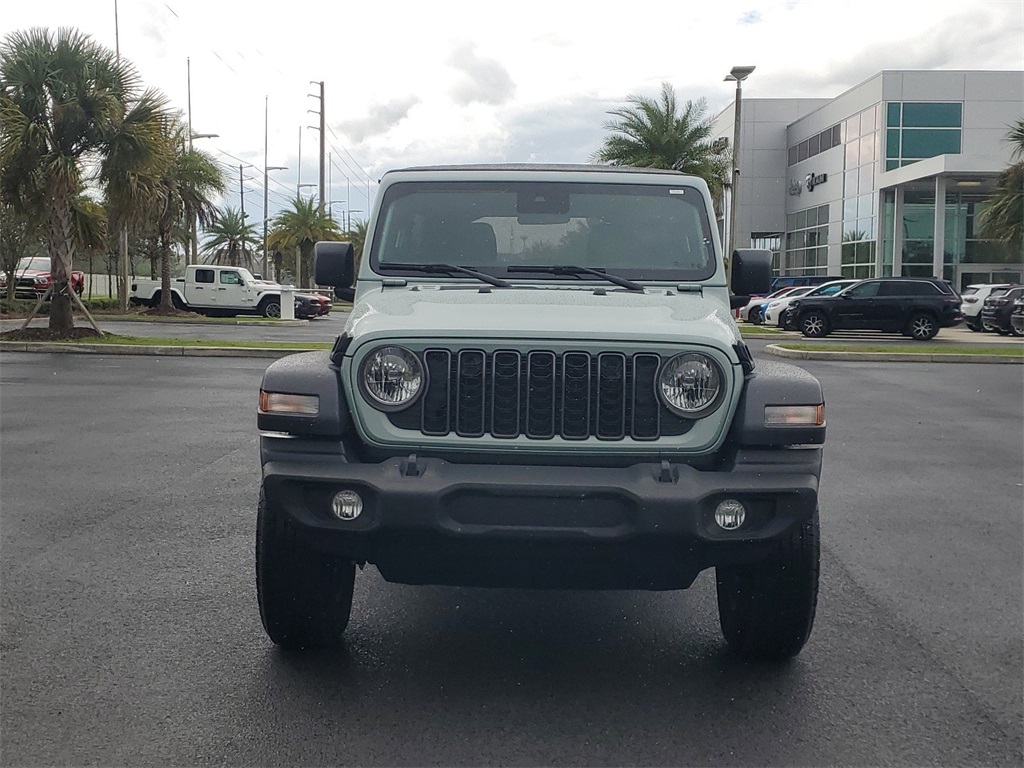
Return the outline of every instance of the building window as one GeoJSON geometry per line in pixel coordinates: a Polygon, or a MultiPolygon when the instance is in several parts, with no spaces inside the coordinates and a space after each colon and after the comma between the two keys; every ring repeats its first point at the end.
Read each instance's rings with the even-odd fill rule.
{"type": "Polygon", "coordinates": [[[788,148],[788,165],[792,165],[815,156],[841,144],[841,124],[837,124],[825,130],[808,138],[788,148]]]}
{"type": "Polygon", "coordinates": [[[891,102],[886,105],[885,167],[886,171],[910,164],[919,160],[944,154],[960,154],[962,144],[962,114],[963,106],[961,102],[891,102]]]}
{"type": "Polygon", "coordinates": [[[771,233],[755,232],[751,234],[751,248],[756,249],[768,250],[772,252],[772,263],[773,273],[777,275],[781,274],[782,233],[771,233]]]}
{"type": "Polygon", "coordinates": [[[787,215],[787,231],[785,237],[785,269],[780,268],[785,274],[804,275],[827,274],[828,266],[828,237],[829,205],[825,205],[798,211],[787,215]]]}

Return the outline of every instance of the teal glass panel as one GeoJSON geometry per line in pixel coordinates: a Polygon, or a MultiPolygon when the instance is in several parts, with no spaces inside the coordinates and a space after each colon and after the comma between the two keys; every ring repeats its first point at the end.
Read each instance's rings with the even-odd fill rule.
{"type": "Polygon", "coordinates": [[[887,160],[885,166],[886,171],[894,170],[900,166],[899,160],[887,160]]]}
{"type": "Polygon", "coordinates": [[[842,245],[841,256],[841,263],[845,265],[854,263],[855,257],[855,247],[854,243],[845,243],[842,245]]]}
{"type": "Polygon", "coordinates": [[[960,154],[961,136],[959,130],[930,129],[904,129],[902,136],[902,158],[927,158],[945,154],[960,154]]]}
{"type": "Polygon", "coordinates": [[[909,102],[903,104],[903,127],[922,127],[927,128],[950,127],[958,128],[962,127],[962,103],[921,103],[909,102]]]}
{"type": "Polygon", "coordinates": [[[817,212],[817,223],[820,225],[828,223],[829,219],[829,205],[825,205],[818,207],[817,212]]]}
{"type": "Polygon", "coordinates": [[[897,129],[889,129],[886,133],[886,158],[898,158],[900,155],[900,131],[897,129]]]}
{"type": "Polygon", "coordinates": [[[855,220],[857,217],[857,198],[853,197],[845,199],[843,203],[843,222],[849,222],[855,220]]]}
{"type": "Polygon", "coordinates": [[[887,104],[887,118],[886,123],[888,127],[899,127],[901,119],[901,103],[897,102],[891,102],[887,104]]]}

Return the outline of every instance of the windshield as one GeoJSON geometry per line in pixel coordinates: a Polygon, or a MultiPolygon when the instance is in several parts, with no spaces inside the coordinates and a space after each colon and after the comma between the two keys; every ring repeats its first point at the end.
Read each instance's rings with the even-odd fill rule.
{"type": "Polygon", "coordinates": [[[24,257],[18,261],[16,270],[20,272],[32,270],[46,272],[50,272],[50,259],[47,257],[24,257]]]}
{"type": "MultiPolygon", "coordinates": [[[[710,225],[701,193],[695,187],[622,184],[508,182],[410,182],[392,185],[384,196],[370,264],[376,269],[387,264],[453,264],[510,279],[590,279],[585,276],[549,274],[524,276],[522,269],[509,273],[507,267],[570,265],[590,268],[632,279],[697,280],[712,277],[716,268],[710,225]]],[[[389,275],[403,272],[397,267],[386,270],[389,275]]]]}
{"type": "Polygon", "coordinates": [[[827,296],[836,294],[854,283],[848,282],[841,283],[832,283],[823,285],[813,291],[808,295],[812,296],[827,296]]]}

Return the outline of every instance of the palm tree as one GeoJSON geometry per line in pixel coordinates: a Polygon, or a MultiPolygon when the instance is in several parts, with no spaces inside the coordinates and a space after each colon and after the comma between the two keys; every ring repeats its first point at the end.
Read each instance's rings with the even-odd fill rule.
{"type": "MultiPolygon", "coordinates": [[[[68,281],[76,250],[74,231],[74,199],[82,192],[87,169],[102,168],[128,131],[136,147],[131,160],[118,163],[119,173],[142,169],[152,156],[147,147],[154,139],[156,125],[143,129],[144,120],[134,121],[135,116],[159,113],[164,101],[154,90],[142,91],[137,73],[131,65],[77,30],[61,28],[55,34],[42,27],[8,34],[0,45],[0,169],[0,194],[19,211],[40,218],[52,261],[54,291],[48,327],[56,333],[68,333],[73,327],[68,281]]],[[[107,182],[100,171],[100,184],[107,182]]]]}
{"type": "Polygon", "coordinates": [[[206,240],[201,250],[207,257],[207,263],[231,266],[245,266],[252,269],[254,255],[252,250],[243,244],[256,244],[260,238],[255,224],[246,225],[239,209],[226,207],[221,211],[217,212],[212,221],[205,229],[206,240]]]}
{"type": "Polygon", "coordinates": [[[1016,121],[1007,135],[1006,140],[1013,146],[1011,158],[1016,160],[997,176],[994,190],[984,210],[979,216],[982,232],[987,238],[1006,244],[1016,256],[1020,256],[1024,250],[1024,116],[1016,121]]]}
{"type": "Polygon", "coordinates": [[[158,234],[161,271],[161,301],[158,312],[169,312],[173,310],[171,288],[171,247],[173,242],[187,242],[191,220],[198,219],[204,226],[213,222],[217,211],[211,199],[213,194],[224,192],[225,182],[222,172],[214,159],[209,154],[186,146],[186,128],[177,119],[167,123],[164,136],[172,160],[153,181],[149,199],[158,234]]]}
{"type": "Polygon", "coordinates": [[[273,230],[268,235],[268,244],[272,248],[283,253],[294,251],[297,257],[295,283],[300,286],[304,275],[307,287],[312,287],[313,248],[316,242],[326,240],[342,240],[342,232],[337,222],[329,216],[326,211],[320,211],[318,206],[312,198],[305,199],[299,196],[292,201],[293,209],[280,212],[272,221],[273,230]]]}
{"type": "Polygon", "coordinates": [[[701,177],[708,183],[713,199],[718,199],[731,170],[731,158],[727,152],[715,149],[711,140],[712,122],[707,116],[706,100],[687,101],[680,112],[675,91],[669,83],[663,82],[661,88],[660,100],[632,94],[626,99],[632,106],[618,108],[607,113],[615,118],[602,126],[613,134],[605,137],[603,144],[591,157],[592,162],[623,166],[645,167],[676,170],[701,177]]]}

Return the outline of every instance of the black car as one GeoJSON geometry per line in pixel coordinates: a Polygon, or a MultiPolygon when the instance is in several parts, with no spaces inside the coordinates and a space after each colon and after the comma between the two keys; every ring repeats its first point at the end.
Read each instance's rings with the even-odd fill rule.
{"type": "Polygon", "coordinates": [[[1002,335],[1007,335],[1014,331],[1011,322],[1011,315],[1013,311],[1015,301],[1024,295],[1024,286],[1013,286],[1003,292],[993,292],[984,302],[981,314],[982,324],[985,330],[993,330],[1002,335]]]}
{"type": "Polygon", "coordinates": [[[1024,298],[1018,298],[1013,304],[1013,309],[1010,318],[1011,330],[1014,336],[1024,336],[1024,298]]]}
{"type": "Polygon", "coordinates": [[[864,280],[832,296],[803,297],[790,304],[790,312],[803,336],[815,338],[826,336],[834,330],[857,329],[900,332],[916,340],[929,340],[937,334],[940,328],[954,325],[962,319],[960,312],[961,297],[945,281],[933,278],[918,278],[895,277],[864,280]]]}

